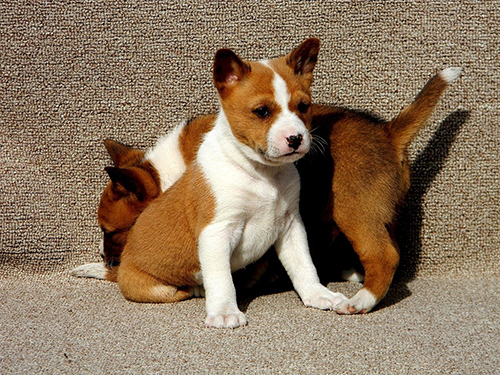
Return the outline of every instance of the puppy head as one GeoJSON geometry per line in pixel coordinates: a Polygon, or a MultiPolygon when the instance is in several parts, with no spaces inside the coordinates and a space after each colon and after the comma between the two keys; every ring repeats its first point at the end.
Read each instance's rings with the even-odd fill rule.
{"type": "Polygon", "coordinates": [[[216,54],[214,65],[214,83],[218,91],[222,109],[234,136],[242,145],[246,155],[252,159],[267,165],[279,165],[296,161],[308,152],[312,140],[309,133],[312,119],[310,86],[312,81],[312,73],[316,63],[319,50],[319,40],[313,38],[307,40],[286,56],[269,61],[251,62],[242,61],[234,52],[226,49],[219,50],[216,54]]]}
{"type": "Polygon", "coordinates": [[[139,215],[160,192],[159,182],[151,163],[143,161],[144,153],[135,149],[107,139],[105,145],[113,161],[115,166],[104,168],[111,180],[102,194],[98,209],[98,218],[99,224],[104,234],[101,252],[105,262],[111,266],[117,264],[127,238],[128,233],[139,215]]]}

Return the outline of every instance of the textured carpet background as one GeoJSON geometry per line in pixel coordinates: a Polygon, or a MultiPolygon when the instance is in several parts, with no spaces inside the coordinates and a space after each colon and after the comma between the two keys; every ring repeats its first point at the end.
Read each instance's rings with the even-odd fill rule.
{"type": "Polygon", "coordinates": [[[183,119],[216,110],[216,94],[211,82],[211,64],[216,49],[228,46],[247,59],[269,58],[287,53],[307,37],[316,36],[323,42],[313,90],[315,101],[367,110],[390,119],[417,94],[428,79],[440,69],[451,66],[463,66],[463,78],[446,92],[432,120],[413,144],[414,184],[407,210],[403,214],[402,237],[405,271],[424,274],[440,272],[489,273],[499,272],[499,103],[498,98],[499,78],[500,14],[498,2],[363,2],[343,3],[319,1],[296,2],[221,2],[171,1],[158,4],[150,2],[45,2],[1,2],[0,7],[1,110],[0,157],[0,260],[11,269],[51,272],[96,259],[100,232],[96,222],[96,207],[107,177],[102,169],[110,162],[101,141],[107,137],[144,148],[152,146],[157,138],[183,119]]]}
{"type": "MultiPolygon", "coordinates": [[[[495,374],[500,367],[500,302],[499,193],[500,107],[498,97],[500,81],[500,1],[351,2],[311,1],[173,1],[154,2],[132,1],[12,1],[0,3],[0,373],[33,374],[205,373],[216,374],[334,373],[405,374],[495,374]],[[85,262],[98,261],[99,228],[95,217],[100,194],[108,180],[103,168],[111,163],[101,142],[108,137],[146,149],[182,119],[217,110],[216,94],[211,82],[211,63],[217,48],[230,47],[246,59],[271,58],[288,52],[311,35],[323,40],[312,93],[316,101],[370,111],[389,119],[409,103],[433,74],[448,66],[463,66],[463,77],[446,92],[433,117],[411,147],[413,185],[406,208],[401,215],[400,239],[403,259],[399,272],[416,280],[399,279],[377,310],[365,316],[345,317],[304,308],[293,291],[241,301],[250,325],[232,332],[203,329],[204,301],[197,299],[173,305],[136,304],[125,301],[115,284],[70,278],[66,271],[85,262]]],[[[329,288],[352,296],[359,284],[330,284],[329,288]]]]}

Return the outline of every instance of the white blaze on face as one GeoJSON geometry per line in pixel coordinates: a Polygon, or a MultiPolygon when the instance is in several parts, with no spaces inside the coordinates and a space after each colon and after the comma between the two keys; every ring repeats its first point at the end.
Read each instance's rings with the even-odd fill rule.
{"type": "MultiPolygon", "coordinates": [[[[310,149],[310,139],[308,131],[302,120],[293,112],[289,110],[289,105],[291,97],[288,87],[285,81],[281,76],[274,72],[273,85],[275,99],[281,110],[278,116],[268,132],[267,141],[267,156],[271,158],[279,158],[287,155],[294,160],[289,160],[290,162],[296,160],[305,154],[310,149]],[[290,146],[292,137],[299,137],[302,139],[298,148],[294,148],[290,146]]],[[[264,62],[269,68],[269,65],[264,62]]]]}

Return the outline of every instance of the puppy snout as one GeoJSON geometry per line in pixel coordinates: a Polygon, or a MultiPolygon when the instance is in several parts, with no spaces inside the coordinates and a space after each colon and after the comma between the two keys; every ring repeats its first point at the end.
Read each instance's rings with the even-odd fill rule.
{"type": "Polygon", "coordinates": [[[295,151],[299,148],[301,144],[303,139],[303,135],[299,133],[300,134],[294,135],[292,135],[286,138],[287,143],[289,147],[293,149],[295,151]]]}

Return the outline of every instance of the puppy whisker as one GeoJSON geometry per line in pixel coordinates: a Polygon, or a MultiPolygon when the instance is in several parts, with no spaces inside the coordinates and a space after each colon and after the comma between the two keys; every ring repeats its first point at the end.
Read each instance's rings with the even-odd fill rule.
{"type": "Polygon", "coordinates": [[[326,150],[329,148],[328,143],[325,139],[320,136],[316,134],[312,134],[312,140],[310,152],[312,155],[321,154],[319,155],[324,155],[326,154],[326,150]]]}

